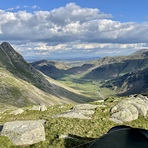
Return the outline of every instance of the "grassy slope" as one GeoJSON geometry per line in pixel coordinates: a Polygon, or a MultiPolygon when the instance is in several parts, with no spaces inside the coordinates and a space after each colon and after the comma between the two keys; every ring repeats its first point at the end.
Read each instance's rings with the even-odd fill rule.
{"type": "MultiPolygon", "coordinates": [[[[63,71],[61,71],[62,75],[61,77],[56,78],[57,80],[70,87],[75,89],[81,93],[84,94],[93,99],[100,99],[105,98],[111,95],[111,96],[116,94],[117,93],[114,89],[104,88],[100,86],[105,82],[105,81],[111,77],[112,78],[122,75],[126,74],[126,73],[147,67],[147,64],[148,60],[145,55],[138,54],[129,56],[109,57],[106,57],[98,60],[94,60],[86,62],[79,63],[75,63],[75,65],[70,65],[70,62],[69,65],[70,66],[74,68],[68,69],[63,75],[63,71]],[[83,68],[86,67],[83,65],[87,65],[91,66],[84,70],[83,68]]],[[[46,73],[49,73],[48,69],[46,73]]]]}
{"type": "Polygon", "coordinates": [[[44,103],[48,105],[63,103],[83,103],[92,101],[94,99],[92,99],[86,95],[81,93],[81,92],[72,88],[68,87],[61,83],[57,82],[56,81],[45,76],[47,81],[49,81],[50,85],[50,90],[47,91],[49,92],[45,92],[39,89],[30,83],[24,80],[17,77],[16,77],[4,68],[0,68],[0,76],[1,74],[0,81],[0,102],[19,107],[27,106],[27,105],[35,103],[36,104],[44,103]]]}
{"type": "Polygon", "coordinates": [[[1,57],[0,62],[0,76],[1,74],[0,81],[0,102],[20,107],[32,104],[33,103],[37,104],[42,103],[40,104],[44,103],[48,105],[50,104],[71,103],[81,103],[88,102],[92,101],[92,99],[87,97],[86,95],[82,94],[78,91],[68,87],[42,74],[38,71],[33,68],[24,60],[22,56],[15,52],[15,50],[11,47],[9,47],[12,53],[7,52],[9,53],[8,54],[4,53],[4,50],[3,50],[0,45],[0,53],[1,57]]]}
{"type": "MultiPolygon", "coordinates": [[[[23,114],[15,116],[16,115],[10,115],[8,114],[9,110],[4,114],[1,115],[0,123],[3,123],[7,121],[20,120],[44,119],[47,121],[45,125],[46,137],[46,141],[35,144],[31,146],[26,146],[26,148],[40,148],[38,147],[45,148],[49,147],[52,148],[60,148],[58,147],[64,148],[68,148],[76,146],[93,140],[106,133],[109,129],[118,124],[116,124],[111,121],[109,121],[109,111],[112,106],[116,103],[116,101],[112,102],[113,101],[109,102],[110,101],[103,103],[108,107],[104,108],[100,108],[96,109],[95,113],[92,118],[91,120],[70,119],[66,118],[51,118],[51,116],[56,114],[67,110],[71,108],[74,105],[65,105],[59,106],[61,105],[52,106],[48,107],[48,110],[44,112],[34,111],[29,111],[26,107],[26,111],[23,114]],[[68,135],[76,138],[66,139],[60,139],[59,136],[61,135],[68,135]]],[[[133,121],[129,123],[125,123],[125,125],[130,125],[128,126],[143,128],[148,129],[148,115],[147,118],[140,117],[138,120],[133,121]]],[[[4,137],[0,137],[0,147],[11,148],[9,147],[13,147],[15,148],[17,146],[13,146],[11,142],[6,138],[4,137]]],[[[91,142],[84,146],[88,147],[89,146],[91,142]]],[[[93,104],[99,104],[95,102],[94,102],[93,104]]]]}
{"type": "MultiPolygon", "coordinates": [[[[23,114],[15,116],[16,115],[12,115],[6,114],[10,111],[0,115],[1,116],[0,123],[3,123],[7,121],[22,120],[45,119],[47,122],[45,126],[46,132],[46,141],[26,147],[27,148],[40,148],[38,147],[45,148],[49,147],[52,148],[66,148],[73,147],[82,143],[93,140],[93,139],[97,138],[108,131],[112,126],[117,125],[109,120],[109,109],[113,106],[115,102],[106,102],[107,108],[98,108],[93,116],[92,120],[83,120],[75,119],[57,118],[53,119],[51,116],[69,109],[74,105],[61,105],[63,106],[57,105],[48,107],[48,111],[43,112],[33,111],[26,110],[23,114]],[[75,139],[59,139],[59,135],[66,134],[77,138],[75,139]]],[[[45,78],[50,82],[52,89],[51,91],[59,93],[55,98],[56,99],[62,95],[66,96],[70,96],[76,101],[82,100],[83,104],[88,98],[97,99],[101,99],[101,97],[98,93],[98,91],[105,96],[105,98],[109,95],[113,95],[113,92],[107,89],[100,88],[101,82],[84,79],[82,79],[83,75],[80,74],[76,75],[66,76],[60,80],[63,84],[60,83],[49,78],[45,78]],[[84,101],[82,98],[80,97],[84,97],[84,101]],[[64,93],[69,93],[65,95],[64,93]]],[[[16,96],[12,99],[18,99],[19,94],[22,90],[20,92],[20,84],[28,90],[25,91],[31,90],[35,94],[30,93],[31,97],[35,95],[39,95],[43,92],[37,89],[30,83],[22,79],[15,78],[12,73],[8,72],[5,68],[1,68],[0,73],[3,77],[8,75],[10,79],[0,79],[2,83],[2,81],[6,81],[6,84],[10,84],[7,82],[15,81],[15,83],[11,83],[8,87],[11,93],[15,92],[16,96]],[[13,85],[13,87],[9,86],[13,85]]],[[[135,127],[144,128],[148,129],[148,115],[146,119],[141,117],[139,119],[134,121],[130,123],[125,123],[125,125],[129,125],[135,127]]],[[[10,141],[5,137],[0,137],[0,147],[10,148],[14,147],[10,141]]],[[[12,102],[9,100],[10,96],[9,96],[7,101],[10,101],[10,106],[12,102]]],[[[9,62],[5,60],[5,62],[11,66],[9,62]]],[[[3,106],[2,102],[0,105],[3,106]]],[[[46,95],[49,96],[45,92],[46,95]]],[[[88,147],[89,143],[88,145],[85,147],[88,147]]],[[[19,103],[22,104],[22,102],[19,103]]]]}

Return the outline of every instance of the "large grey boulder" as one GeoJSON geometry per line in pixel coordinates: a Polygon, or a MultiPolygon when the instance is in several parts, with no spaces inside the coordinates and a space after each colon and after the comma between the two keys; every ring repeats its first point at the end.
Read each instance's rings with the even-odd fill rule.
{"type": "Polygon", "coordinates": [[[14,145],[31,145],[38,142],[46,140],[45,139],[45,132],[43,124],[45,123],[45,120],[29,120],[27,121],[18,121],[8,122],[4,123],[1,133],[2,136],[7,136],[11,141],[14,145]]]}
{"type": "Polygon", "coordinates": [[[140,115],[144,117],[146,117],[148,109],[148,98],[145,96],[139,95],[137,96],[131,96],[127,99],[122,101],[114,106],[111,110],[111,115],[110,120],[111,120],[117,123],[129,122],[133,120],[135,120],[139,117],[137,116],[140,115]]]}

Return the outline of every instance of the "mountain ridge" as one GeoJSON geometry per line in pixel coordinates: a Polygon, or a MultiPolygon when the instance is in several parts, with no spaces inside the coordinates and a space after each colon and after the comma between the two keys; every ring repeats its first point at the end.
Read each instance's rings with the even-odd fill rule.
{"type": "Polygon", "coordinates": [[[88,102],[92,100],[92,99],[80,93],[80,92],[66,86],[46,76],[39,71],[33,68],[30,64],[26,62],[22,56],[17,52],[14,49],[9,43],[5,42],[3,42],[0,46],[0,55],[1,53],[2,57],[0,60],[0,76],[1,74],[0,83],[0,102],[5,103],[7,103],[18,107],[23,106],[25,106],[31,104],[42,104],[51,105],[64,103],[79,103],[88,102]]]}
{"type": "MultiPolygon", "coordinates": [[[[82,80],[89,81],[95,81],[97,84],[97,81],[101,81],[104,83],[105,80],[105,84],[107,80],[117,81],[118,83],[119,79],[124,79],[121,77],[126,77],[126,76],[130,77],[131,76],[132,78],[132,74],[131,73],[138,75],[138,74],[141,75],[144,73],[140,73],[140,71],[146,71],[148,66],[148,49],[141,50],[137,51],[131,55],[125,56],[105,57],[97,60],[83,62],[82,64],[80,63],[76,67],[76,65],[66,69],[59,69],[54,65],[50,65],[47,60],[43,68],[42,65],[42,61],[38,62],[40,63],[40,67],[38,64],[35,66],[39,67],[37,69],[49,76],[50,76],[55,79],[62,80],[62,79],[65,75],[69,75],[71,77],[76,77],[76,76],[80,78],[78,81],[84,81],[82,80]]],[[[117,93],[123,89],[125,90],[125,86],[124,89],[121,84],[121,90],[118,86],[118,90],[113,88],[110,88],[116,91],[116,93],[117,93]]],[[[128,85],[130,85],[130,81],[127,81],[122,83],[127,83],[127,89],[129,88],[128,85]]],[[[106,85],[102,85],[102,86],[106,86],[108,89],[107,84],[106,85]]],[[[129,93],[121,93],[124,94],[131,94],[129,93]]],[[[133,94],[131,91],[127,91],[130,92],[133,94]]],[[[139,91],[139,93],[141,92],[143,91],[139,91]]],[[[132,91],[135,92],[136,94],[136,91],[132,91]]],[[[137,88],[134,89],[137,90],[137,88]]]]}

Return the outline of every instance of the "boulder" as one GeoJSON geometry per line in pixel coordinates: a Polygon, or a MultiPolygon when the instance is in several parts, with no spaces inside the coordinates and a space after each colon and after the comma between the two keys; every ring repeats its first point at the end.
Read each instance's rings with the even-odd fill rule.
{"type": "Polygon", "coordinates": [[[133,120],[135,120],[139,117],[137,116],[140,115],[144,117],[146,117],[148,109],[148,98],[144,96],[140,95],[136,96],[132,96],[129,98],[120,102],[114,106],[111,110],[111,115],[110,120],[111,120],[117,123],[128,121],[129,122],[133,120]]]}
{"type": "Polygon", "coordinates": [[[71,118],[86,119],[91,119],[91,114],[92,116],[95,112],[94,110],[99,107],[99,105],[85,104],[81,104],[74,106],[72,109],[62,113],[57,114],[51,117],[54,117],[52,118],[57,117],[62,117],[71,118]]]}
{"type": "Polygon", "coordinates": [[[55,118],[59,117],[72,118],[85,119],[91,119],[91,117],[87,116],[82,113],[75,110],[70,110],[68,111],[54,115],[54,116],[51,117],[55,118]]]}
{"type": "Polygon", "coordinates": [[[32,109],[30,110],[40,111],[40,106],[38,105],[39,106],[33,105],[32,109]]]}
{"type": "Polygon", "coordinates": [[[40,106],[40,111],[46,111],[47,109],[47,108],[44,104],[40,106]]]}
{"type": "Polygon", "coordinates": [[[45,120],[29,120],[27,121],[18,121],[8,122],[4,123],[1,133],[2,136],[7,136],[11,141],[14,145],[31,145],[38,142],[46,140],[45,139],[45,132],[43,124],[45,123],[45,120]]]}
{"type": "Polygon", "coordinates": [[[93,110],[99,107],[99,105],[85,104],[79,104],[73,107],[75,108],[72,109],[83,110],[93,110]]]}
{"type": "Polygon", "coordinates": [[[47,108],[44,104],[42,105],[37,105],[39,106],[34,105],[32,108],[32,110],[42,111],[46,111],[47,109],[47,108]]]}
{"type": "Polygon", "coordinates": [[[21,114],[25,111],[24,110],[20,108],[20,109],[15,110],[9,113],[11,114],[18,115],[16,114],[21,114]]]}

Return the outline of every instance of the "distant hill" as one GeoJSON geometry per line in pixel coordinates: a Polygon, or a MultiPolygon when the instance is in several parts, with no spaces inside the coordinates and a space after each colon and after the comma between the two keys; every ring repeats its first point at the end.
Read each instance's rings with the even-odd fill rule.
{"type": "Polygon", "coordinates": [[[139,54],[136,54],[136,53],[129,56],[125,56],[111,57],[106,57],[101,59],[97,61],[96,61],[95,65],[96,65],[92,70],[85,75],[85,78],[90,79],[99,79],[103,80],[116,78],[130,72],[135,72],[133,71],[141,70],[147,67],[148,67],[148,56],[147,52],[139,52],[139,54]]]}
{"type": "Polygon", "coordinates": [[[9,43],[5,42],[0,45],[0,56],[1,54],[0,63],[0,103],[4,103],[15,106],[19,107],[24,106],[31,104],[44,104],[48,105],[66,103],[80,103],[87,102],[91,101],[91,99],[81,94],[77,91],[62,84],[46,76],[37,70],[33,68],[30,64],[26,62],[22,56],[14,50],[14,49],[9,43]]]}
{"type": "Polygon", "coordinates": [[[89,68],[93,67],[93,64],[89,64],[88,62],[88,64],[84,62],[76,62],[74,65],[74,62],[70,63],[59,62],[57,61],[42,60],[40,61],[39,61],[31,63],[31,65],[35,68],[39,70],[46,75],[54,79],[59,79],[63,77],[64,75],[68,74],[68,75],[72,74],[76,74],[86,72],[89,68]]]}
{"type": "Polygon", "coordinates": [[[35,68],[39,70],[46,75],[54,79],[56,79],[62,76],[64,70],[70,67],[67,67],[69,66],[64,63],[56,61],[42,60],[40,61],[39,61],[31,63],[31,65],[35,68]]]}
{"type": "Polygon", "coordinates": [[[116,91],[118,95],[123,95],[140,94],[148,94],[148,67],[142,70],[137,71],[129,73],[126,74],[122,76],[117,78],[118,79],[113,79],[106,82],[104,86],[105,87],[112,89],[116,91]]]}
{"type": "Polygon", "coordinates": [[[142,50],[138,50],[132,54],[130,55],[135,55],[148,54],[148,49],[140,49],[142,50]]]}
{"type": "MultiPolygon", "coordinates": [[[[115,84],[112,82],[120,82],[121,84],[118,86],[114,86],[118,88],[116,90],[113,86],[113,88],[110,88],[120,93],[127,92],[124,94],[129,94],[137,91],[136,87],[133,87],[133,91],[132,92],[130,88],[128,90],[129,86],[134,85],[136,84],[130,84],[130,80],[129,82],[123,82],[128,80],[126,79],[122,79],[127,76],[131,76],[135,74],[140,77],[145,77],[144,73],[139,71],[146,71],[148,66],[148,49],[141,49],[143,50],[139,50],[132,54],[128,56],[127,56],[105,57],[97,60],[92,60],[84,62],[80,62],[77,64],[72,64],[67,66],[62,63],[66,68],[62,68],[64,67],[62,65],[61,68],[56,66],[56,63],[59,63],[54,61],[54,65],[51,61],[41,61],[38,63],[33,63],[32,65],[39,70],[48,76],[52,77],[52,78],[60,80],[61,79],[66,75],[80,75],[81,79],[92,81],[101,81],[103,82],[109,80],[114,80],[109,82],[113,85],[115,84]],[[128,83],[127,84],[128,89],[127,87],[127,89],[123,89],[122,83],[128,83]],[[121,88],[120,92],[119,92],[120,86],[121,88]]],[[[138,92],[142,92],[145,91],[145,84],[141,86],[141,90],[138,92]]],[[[141,79],[136,83],[142,84],[146,82],[141,79]]],[[[109,83],[103,86],[109,88],[110,84],[109,83]]]]}
{"type": "Polygon", "coordinates": [[[69,65],[65,63],[60,63],[56,61],[40,61],[31,63],[33,67],[39,70],[45,74],[46,75],[55,79],[61,79],[64,75],[69,74],[67,75],[76,74],[83,74],[85,79],[91,79],[96,80],[96,79],[100,80],[104,80],[109,79],[116,78],[130,72],[137,70],[141,70],[148,66],[148,56],[147,51],[145,48],[144,50],[140,50],[136,52],[131,55],[127,56],[107,57],[102,58],[97,60],[93,60],[84,62],[79,62],[79,64],[75,65],[73,65],[69,63],[69,65]]]}

